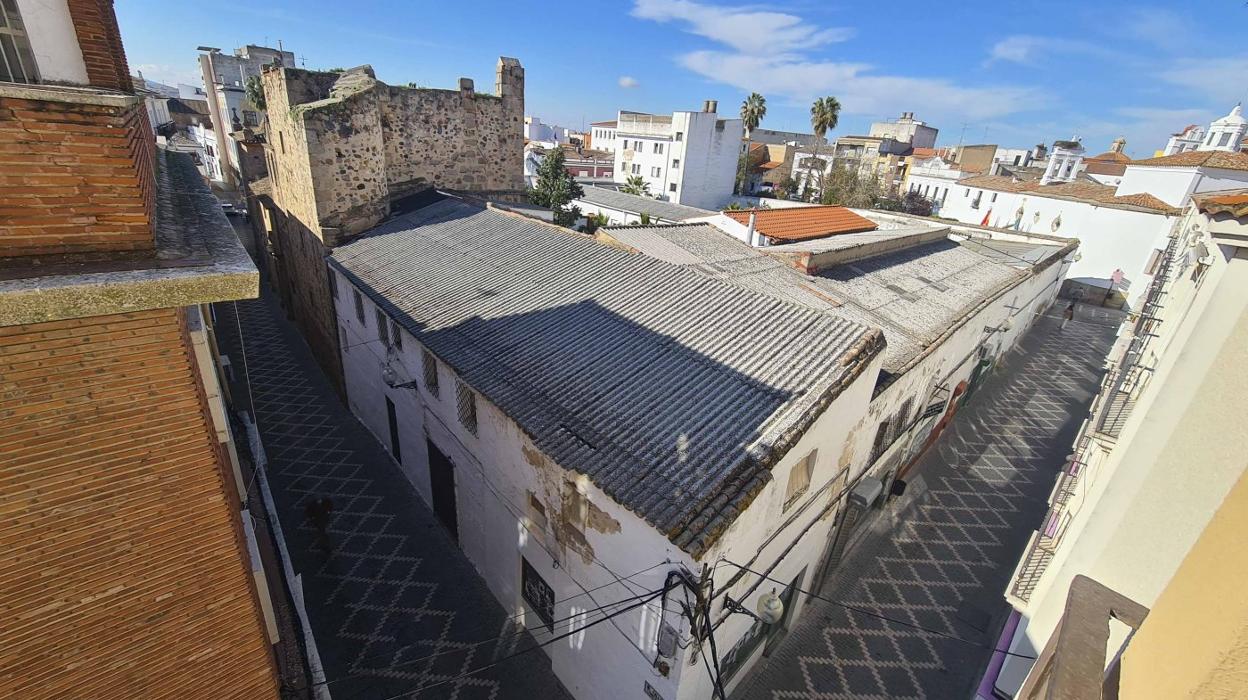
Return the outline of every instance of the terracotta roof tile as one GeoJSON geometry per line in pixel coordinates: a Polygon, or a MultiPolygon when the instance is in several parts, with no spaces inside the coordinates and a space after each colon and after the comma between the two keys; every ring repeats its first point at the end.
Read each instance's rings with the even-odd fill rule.
{"type": "Polygon", "coordinates": [[[1128,163],[1132,162],[1130,158],[1124,154],[1120,152],[1109,151],[1089,158],[1086,158],[1085,161],[1097,161],[1121,163],[1128,163]]]}
{"type": "Polygon", "coordinates": [[[751,213],[756,214],[755,225],[757,230],[767,237],[783,241],[805,241],[834,235],[870,231],[878,228],[875,223],[843,207],[829,206],[810,206],[780,209],[759,209],[727,211],[723,213],[741,224],[748,224],[751,213]]]}
{"type": "Polygon", "coordinates": [[[1206,167],[1248,171],[1248,154],[1222,151],[1189,151],[1166,156],[1134,161],[1133,165],[1156,167],[1192,167],[1201,166],[1206,167]]]}
{"type": "Polygon", "coordinates": [[[1127,206],[1151,209],[1167,215],[1178,214],[1179,210],[1150,194],[1144,193],[1122,196],[1116,196],[1116,187],[1089,182],[1076,182],[1042,185],[1037,181],[1018,181],[1002,176],[974,176],[957,181],[959,185],[1004,192],[1035,194],[1041,196],[1053,196],[1079,200],[1100,205],[1117,206],[1127,206]]]}
{"type": "Polygon", "coordinates": [[[1194,197],[1197,206],[1200,211],[1211,214],[1228,213],[1237,218],[1248,216],[1248,189],[1227,194],[1219,194],[1211,196],[1199,196],[1194,197]]]}

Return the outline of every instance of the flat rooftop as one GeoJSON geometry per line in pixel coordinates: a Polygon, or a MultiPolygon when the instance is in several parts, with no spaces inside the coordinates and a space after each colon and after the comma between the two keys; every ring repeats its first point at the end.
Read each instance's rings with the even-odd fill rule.
{"type": "Polygon", "coordinates": [[[1030,276],[1031,258],[1042,261],[1061,251],[1061,246],[977,240],[955,240],[941,234],[932,239],[913,240],[937,229],[898,229],[857,234],[857,242],[847,235],[809,243],[753,248],[706,223],[644,227],[605,227],[600,234],[645,255],[694,269],[702,274],[826,314],[883,330],[887,344],[883,370],[898,375],[987,299],[1030,276]],[[792,266],[792,255],[887,243],[890,238],[911,240],[897,249],[879,248],[878,253],[806,274],[792,266]]]}
{"type": "Polygon", "coordinates": [[[658,260],[621,251],[562,229],[453,198],[396,217],[333,252],[329,262],[475,389],[518,424],[542,452],[563,467],[588,476],[594,484],[696,557],[705,551],[771,478],[770,469],[842,390],[865,370],[882,349],[881,334],[848,318],[831,316],[658,260]]]}

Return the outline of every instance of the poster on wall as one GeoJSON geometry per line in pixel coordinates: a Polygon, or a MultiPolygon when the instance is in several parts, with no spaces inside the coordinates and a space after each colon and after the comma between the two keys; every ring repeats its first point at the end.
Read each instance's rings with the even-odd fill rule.
{"type": "Polygon", "coordinates": [[[551,632],[554,632],[554,609],[555,599],[553,590],[530,563],[522,557],[522,597],[530,606],[551,632]]]}

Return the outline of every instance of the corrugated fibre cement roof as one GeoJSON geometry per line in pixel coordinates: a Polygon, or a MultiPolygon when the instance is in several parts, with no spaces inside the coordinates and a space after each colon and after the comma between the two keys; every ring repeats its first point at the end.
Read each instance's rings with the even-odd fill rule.
{"type": "Polygon", "coordinates": [[[692,270],[615,249],[546,224],[449,199],[388,221],[333,253],[331,262],[463,379],[517,423],[541,451],[562,467],[584,474],[612,498],[648,521],[688,553],[700,556],[769,480],[771,467],[835,397],[867,367],[884,344],[878,331],[701,275],[692,270]]]}

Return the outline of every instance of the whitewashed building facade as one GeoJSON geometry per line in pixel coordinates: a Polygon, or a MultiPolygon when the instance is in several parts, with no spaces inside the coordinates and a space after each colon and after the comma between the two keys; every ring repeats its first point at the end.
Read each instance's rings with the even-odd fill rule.
{"type": "Polygon", "coordinates": [[[615,181],[622,184],[630,177],[639,176],[648,184],[651,195],[658,199],[705,209],[718,209],[732,197],[743,133],[742,120],[719,118],[716,101],[707,100],[701,111],[678,111],[669,116],[620,112],[617,119],[615,181]]]}

